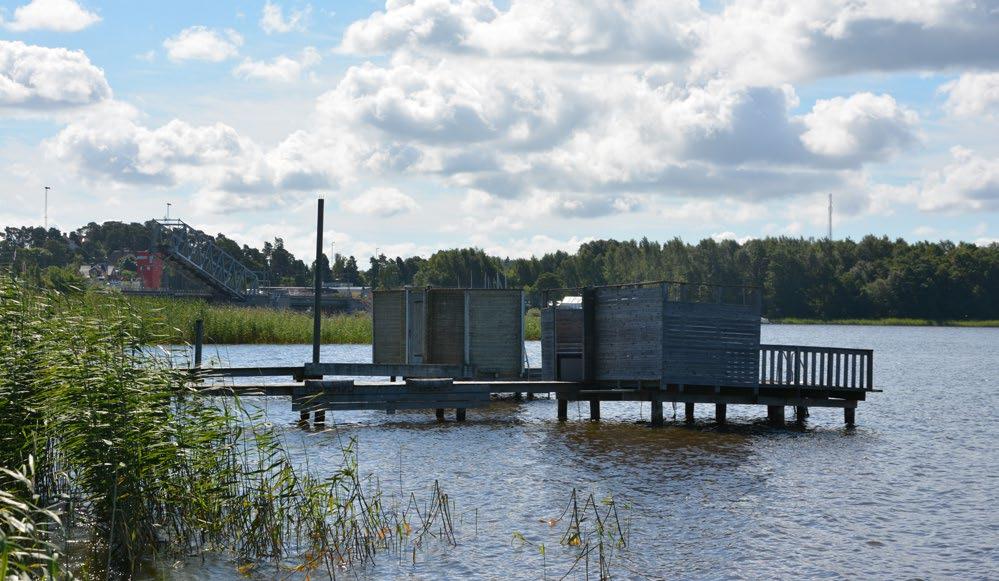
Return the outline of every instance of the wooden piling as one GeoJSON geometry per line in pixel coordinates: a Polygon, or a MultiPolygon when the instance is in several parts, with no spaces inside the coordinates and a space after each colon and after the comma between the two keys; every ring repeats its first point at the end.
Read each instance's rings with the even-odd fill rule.
{"type": "Polygon", "coordinates": [[[557,398],[557,404],[558,408],[557,415],[557,419],[560,421],[566,421],[568,414],[568,400],[564,398],[557,398]]]}
{"type": "Polygon", "coordinates": [[[445,409],[441,408],[436,408],[435,411],[436,418],[438,422],[442,422],[445,421],[445,409]]]}
{"type": "Polygon", "coordinates": [[[685,402],[685,423],[694,423],[694,418],[695,404],[692,402],[685,402]]]}
{"type": "Polygon", "coordinates": [[[318,198],[317,215],[316,252],[314,272],[313,341],[312,362],[317,365],[320,361],[321,317],[322,268],[320,268],[321,260],[323,256],[323,234],[324,198],[318,198]]]}
{"type": "Polygon", "coordinates": [[[656,427],[664,425],[663,414],[663,403],[661,399],[653,398],[651,401],[651,425],[656,427]]]}
{"type": "Polygon", "coordinates": [[[306,410],[301,410],[299,419],[298,423],[298,427],[303,429],[309,427],[309,412],[306,410]]]}
{"type": "Polygon", "coordinates": [[[768,421],[774,425],[783,425],[785,421],[785,407],[778,405],[767,406],[768,414],[768,421]]]}
{"type": "Polygon", "coordinates": [[[325,420],[326,414],[325,410],[316,410],[313,414],[313,426],[318,429],[325,429],[325,420]]]}
{"type": "Polygon", "coordinates": [[[204,319],[197,319],[195,322],[195,327],[194,331],[195,335],[194,342],[194,367],[200,369],[202,362],[202,358],[204,335],[204,319]]]}
{"type": "Polygon", "coordinates": [[[855,424],[855,414],[856,408],[852,407],[844,407],[844,417],[845,423],[847,427],[853,427],[855,424]]]}
{"type": "Polygon", "coordinates": [[[600,420],[600,400],[593,399],[595,400],[590,400],[590,417],[591,421],[595,421],[600,420]]]}
{"type": "Polygon", "coordinates": [[[808,408],[803,406],[795,406],[795,419],[797,424],[803,424],[808,416],[808,408]]]}
{"type": "Polygon", "coordinates": [[[456,422],[466,422],[466,408],[456,408],[456,422]]]}
{"type": "Polygon", "coordinates": [[[726,423],[727,405],[719,403],[720,404],[715,404],[715,413],[716,423],[721,425],[726,423]]]}

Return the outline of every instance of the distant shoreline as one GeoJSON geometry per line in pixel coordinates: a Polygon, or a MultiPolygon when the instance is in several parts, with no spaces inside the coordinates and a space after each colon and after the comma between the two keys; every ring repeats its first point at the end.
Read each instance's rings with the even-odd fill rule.
{"type": "Polygon", "coordinates": [[[792,318],[771,319],[770,324],[805,325],[847,325],[870,326],[921,326],[944,327],[999,327],[999,320],[937,320],[913,318],[883,318],[861,319],[836,319],[828,320],[818,319],[792,318]]]}

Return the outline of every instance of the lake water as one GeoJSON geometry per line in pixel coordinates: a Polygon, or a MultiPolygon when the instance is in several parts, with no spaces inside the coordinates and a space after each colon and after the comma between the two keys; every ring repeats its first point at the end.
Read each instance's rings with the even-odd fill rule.
{"type": "MultiPolygon", "coordinates": [[[[856,429],[845,430],[840,409],[813,408],[804,429],[766,427],[764,407],[729,406],[729,425],[721,429],[713,424],[713,406],[697,406],[698,423],[688,428],[667,404],[667,427],[648,428],[649,405],[636,402],[604,402],[600,423],[589,423],[587,405],[570,403],[570,421],[557,423],[555,400],[496,401],[486,410],[469,410],[467,424],[437,423],[431,412],[350,412],[327,414],[331,430],[307,434],[292,427],[297,418],[286,399],[258,400],[284,432],[299,456],[320,472],[339,463],[338,438],[357,438],[361,470],[380,479],[387,496],[411,493],[425,499],[436,479],[456,503],[457,547],[433,546],[416,557],[383,555],[374,566],[355,572],[361,578],[559,578],[570,569],[576,550],[558,545],[565,523],[553,527],[542,521],[560,516],[574,487],[583,495],[612,496],[629,528],[629,546],[611,565],[616,578],[758,579],[763,578],[999,578],[999,469],[997,409],[999,395],[999,329],[764,325],[763,342],[875,349],[875,384],[885,390],[859,405],[856,429]],[[514,533],[547,547],[546,554],[513,539],[514,533]]],[[[205,350],[234,366],[300,364],[310,358],[311,346],[214,346],[205,350]]],[[[370,362],[370,346],[325,346],[323,361],[370,362]]],[[[175,570],[176,578],[236,576],[228,563],[217,563],[175,570]]],[[[532,365],[540,365],[540,345],[534,341],[528,349],[532,365]]],[[[578,569],[569,578],[583,578],[578,569]]]]}

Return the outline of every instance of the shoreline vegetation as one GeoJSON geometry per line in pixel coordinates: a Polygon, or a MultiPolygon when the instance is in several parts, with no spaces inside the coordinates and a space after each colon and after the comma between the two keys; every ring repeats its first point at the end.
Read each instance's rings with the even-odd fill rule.
{"type": "Polygon", "coordinates": [[[799,318],[783,318],[769,321],[773,324],[800,325],[845,325],[868,326],[922,326],[945,327],[999,327],[999,320],[937,320],[913,318],[883,318],[861,319],[834,319],[830,320],[799,318]]]}
{"type": "MultiPolygon", "coordinates": [[[[200,318],[205,321],[205,344],[309,344],[312,340],[312,318],[311,313],[213,304],[200,300],[141,297],[129,297],[124,300],[147,322],[156,326],[159,340],[171,344],[193,343],[194,339],[194,321],[200,318]]],[[[922,326],[977,327],[999,327],[999,320],[938,320],[910,318],[834,319],[783,318],[770,320],[771,324],[806,325],[922,326]]],[[[322,322],[322,344],[370,344],[372,340],[372,325],[370,312],[351,314],[324,315],[322,322]]],[[[539,310],[533,308],[528,310],[525,322],[525,338],[530,341],[539,340],[541,333],[539,310]]],[[[88,293],[86,303],[97,305],[106,295],[88,293]]]]}
{"type": "MultiPolygon", "coordinates": [[[[142,318],[157,325],[160,340],[172,344],[192,343],[194,339],[194,323],[199,318],[205,321],[205,344],[308,344],[312,342],[313,319],[311,313],[274,309],[212,304],[199,300],[141,297],[126,297],[126,301],[142,318]]],[[[370,344],[372,340],[372,321],[370,313],[362,312],[354,314],[323,315],[320,340],[324,344],[370,344]]],[[[537,309],[530,309],[525,320],[525,333],[528,340],[540,340],[540,319],[537,309]]],[[[87,302],[98,304],[106,294],[88,294],[87,302]]]]}

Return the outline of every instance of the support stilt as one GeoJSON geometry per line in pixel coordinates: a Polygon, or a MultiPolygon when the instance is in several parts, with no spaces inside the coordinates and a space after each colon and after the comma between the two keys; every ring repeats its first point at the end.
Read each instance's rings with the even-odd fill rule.
{"type": "Polygon", "coordinates": [[[664,425],[663,414],[663,402],[659,399],[651,399],[651,425],[657,427],[664,425]]]}
{"type": "Polygon", "coordinates": [[[466,408],[456,408],[456,422],[466,422],[466,408]]]}
{"type": "Polygon", "coordinates": [[[595,421],[600,420],[600,400],[590,400],[590,417],[591,421],[595,421]]]}
{"type": "Polygon", "coordinates": [[[844,409],[844,417],[845,423],[847,427],[853,427],[855,424],[855,414],[856,408],[848,407],[844,409]]]}
{"type": "Polygon", "coordinates": [[[309,427],[309,411],[300,411],[300,415],[298,423],[298,427],[303,429],[309,427]]]}
{"type": "Polygon", "coordinates": [[[436,418],[438,422],[442,422],[445,421],[445,410],[442,408],[439,408],[435,409],[436,418]]]}
{"type": "Polygon", "coordinates": [[[317,429],[325,429],[325,420],[326,414],[325,410],[318,410],[313,413],[313,426],[317,429]]]}
{"type": "Polygon", "coordinates": [[[721,425],[726,423],[727,419],[726,417],[727,411],[727,404],[715,404],[715,411],[716,423],[721,425]]]}
{"type": "Polygon", "coordinates": [[[685,422],[689,424],[690,423],[694,423],[694,416],[695,404],[692,402],[685,402],[685,422]]]}
{"type": "Polygon", "coordinates": [[[394,376],[390,376],[390,382],[395,383],[396,381],[396,376],[392,375],[394,376]]]}
{"type": "Polygon", "coordinates": [[[566,421],[568,414],[568,400],[563,398],[558,398],[557,401],[558,410],[557,413],[557,419],[560,421],[566,421]]]}
{"type": "Polygon", "coordinates": [[[795,406],[795,419],[797,424],[804,424],[805,420],[808,416],[808,408],[803,406],[795,406]]]}
{"type": "Polygon", "coordinates": [[[774,425],[783,425],[785,421],[785,407],[777,405],[777,406],[772,405],[767,407],[768,413],[768,421],[774,425]]]}
{"type": "Polygon", "coordinates": [[[518,401],[522,401],[522,393],[520,392],[514,392],[514,400],[520,402],[518,401]]]}

